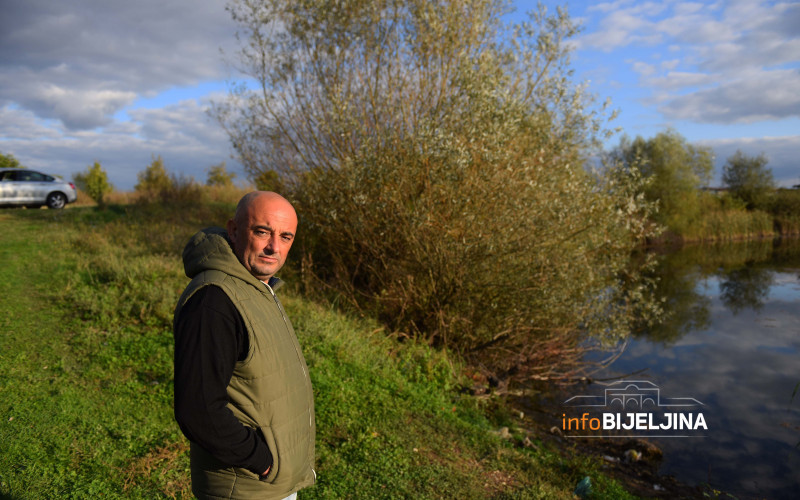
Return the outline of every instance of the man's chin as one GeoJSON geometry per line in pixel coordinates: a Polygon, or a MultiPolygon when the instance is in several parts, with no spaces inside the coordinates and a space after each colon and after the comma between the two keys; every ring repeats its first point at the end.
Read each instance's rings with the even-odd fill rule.
{"type": "Polygon", "coordinates": [[[275,273],[280,269],[277,267],[270,267],[268,268],[260,267],[258,268],[254,268],[251,272],[255,277],[262,281],[266,281],[270,278],[275,275],[275,273]]]}

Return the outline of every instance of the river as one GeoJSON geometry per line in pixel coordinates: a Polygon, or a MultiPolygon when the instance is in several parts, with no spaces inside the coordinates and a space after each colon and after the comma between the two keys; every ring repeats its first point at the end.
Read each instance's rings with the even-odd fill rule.
{"type": "MultiPolygon", "coordinates": [[[[560,416],[579,416],[582,410],[575,407],[576,401],[587,407],[587,401],[601,401],[606,412],[621,412],[621,406],[611,407],[612,384],[622,380],[629,391],[651,391],[650,407],[642,406],[637,411],[661,412],[655,423],[663,422],[664,411],[703,416],[703,425],[670,430],[641,428],[621,432],[650,440],[665,452],[658,472],[692,485],[706,485],[742,498],[800,499],[800,310],[800,245],[797,241],[761,242],[719,246],[693,246],[659,256],[657,294],[661,297],[670,316],[660,325],[645,329],[632,338],[622,355],[594,378],[608,382],[571,387],[562,397],[560,416]],[[669,403],[690,403],[684,407],[669,403]]],[[[635,412],[643,400],[640,394],[636,403],[629,395],[626,411],[635,412]]],[[[608,434],[621,433],[614,429],[581,439],[611,439],[608,434]]]]}

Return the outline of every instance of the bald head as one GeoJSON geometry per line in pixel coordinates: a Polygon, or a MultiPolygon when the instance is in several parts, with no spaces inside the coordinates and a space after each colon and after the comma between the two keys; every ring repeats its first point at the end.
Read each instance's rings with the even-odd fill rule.
{"type": "Polygon", "coordinates": [[[267,191],[254,191],[246,195],[239,201],[233,218],[228,221],[227,228],[228,235],[233,245],[234,252],[241,263],[255,277],[266,282],[283,266],[294,239],[297,226],[297,216],[291,204],[279,194],[267,191]]]}
{"type": "Polygon", "coordinates": [[[235,220],[239,220],[243,217],[247,217],[251,211],[266,204],[274,205],[276,207],[282,206],[293,214],[295,214],[294,209],[290,203],[284,197],[277,193],[269,191],[254,191],[247,194],[241,198],[237,205],[234,217],[235,220]]]}

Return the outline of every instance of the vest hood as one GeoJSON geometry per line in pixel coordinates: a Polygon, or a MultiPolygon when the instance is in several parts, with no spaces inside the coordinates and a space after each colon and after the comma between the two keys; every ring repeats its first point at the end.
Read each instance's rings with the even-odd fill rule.
{"type": "MultiPolygon", "coordinates": [[[[256,278],[243,266],[234,253],[226,230],[220,227],[209,227],[198,232],[189,241],[183,251],[183,259],[185,274],[191,279],[203,271],[212,270],[218,270],[258,287],[262,286],[262,282],[256,278]]],[[[275,290],[283,284],[277,277],[271,277],[268,284],[275,290]]]]}

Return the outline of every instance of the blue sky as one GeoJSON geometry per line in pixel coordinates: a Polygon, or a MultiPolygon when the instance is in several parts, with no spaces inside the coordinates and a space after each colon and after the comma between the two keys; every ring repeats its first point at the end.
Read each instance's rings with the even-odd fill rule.
{"type": "Polygon", "coordinates": [[[589,78],[596,82],[598,91],[610,93],[624,110],[628,108],[632,127],[661,127],[666,120],[688,130],[699,139],[718,139],[737,133],[750,133],[765,130],[779,133],[798,132],[800,100],[795,96],[800,66],[800,4],[745,0],[737,2],[652,2],[576,3],[570,12],[585,23],[586,31],[577,40],[576,66],[589,78]]]}
{"type": "MultiPolygon", "coordinates": [[[[205,114],[211,100],[224,97],[227,80],[237,78],[219,52],[231,53],[235,50],[234,27],[221,0],[142,0],[124,3],[101,0],[77,0],[69,2],[0,0],[4,12],[0,20],[0,152],[14,154],[24,165],[68,177],[99,160],[118,189],[132,189],[138,173],[158,154],[171,171],[204,180],[208,168],[225,160],[232,171],[239,169],[223,130],[205,114]]],[[[761,1],[619,1],[603,2],[544,2],[551,10],[565,4],[572,18],[584,25],[584,31],[573,40],[572,66],[578,79],[601,101],[609,97],[620,117],[610,124],[628,135],[649,138],[671,126],[694,144],[711,147],[717,157],[716,184],[726,158],[739,149],[749,155],[766,154],[776,179],[784,186],[800,184],[800,45],[800,3],[761,1]]],[[[536,4],[517,0],[518,16],[536,4]]],[[[619,134],[609,142],[609,148],[619,142],[619,134]]]]}
{"type": "MultiPolygon", "coordinates": [[[[717,158],[716,183],[726,159],[738,149],[750,155],[765,153],[775,176],[783,185],[800,184],[800,162],[794,161],[800,149],[800,3],[745,1],[688,2],[666,1],[621,1],[608,2],[572,2],[568,4],[570,15],[584,26],[584,31],[576,38],[573,65],[578,79],[589,82],[589,89],[600,98],[611,97],[614,108],[620,109],[619,118],[613,123],[630,136],[651,137],[670,126],[693,143],[711,147],[717,158]]],[[[554,9],[557,2],[547,2],[554,9]]]]}

